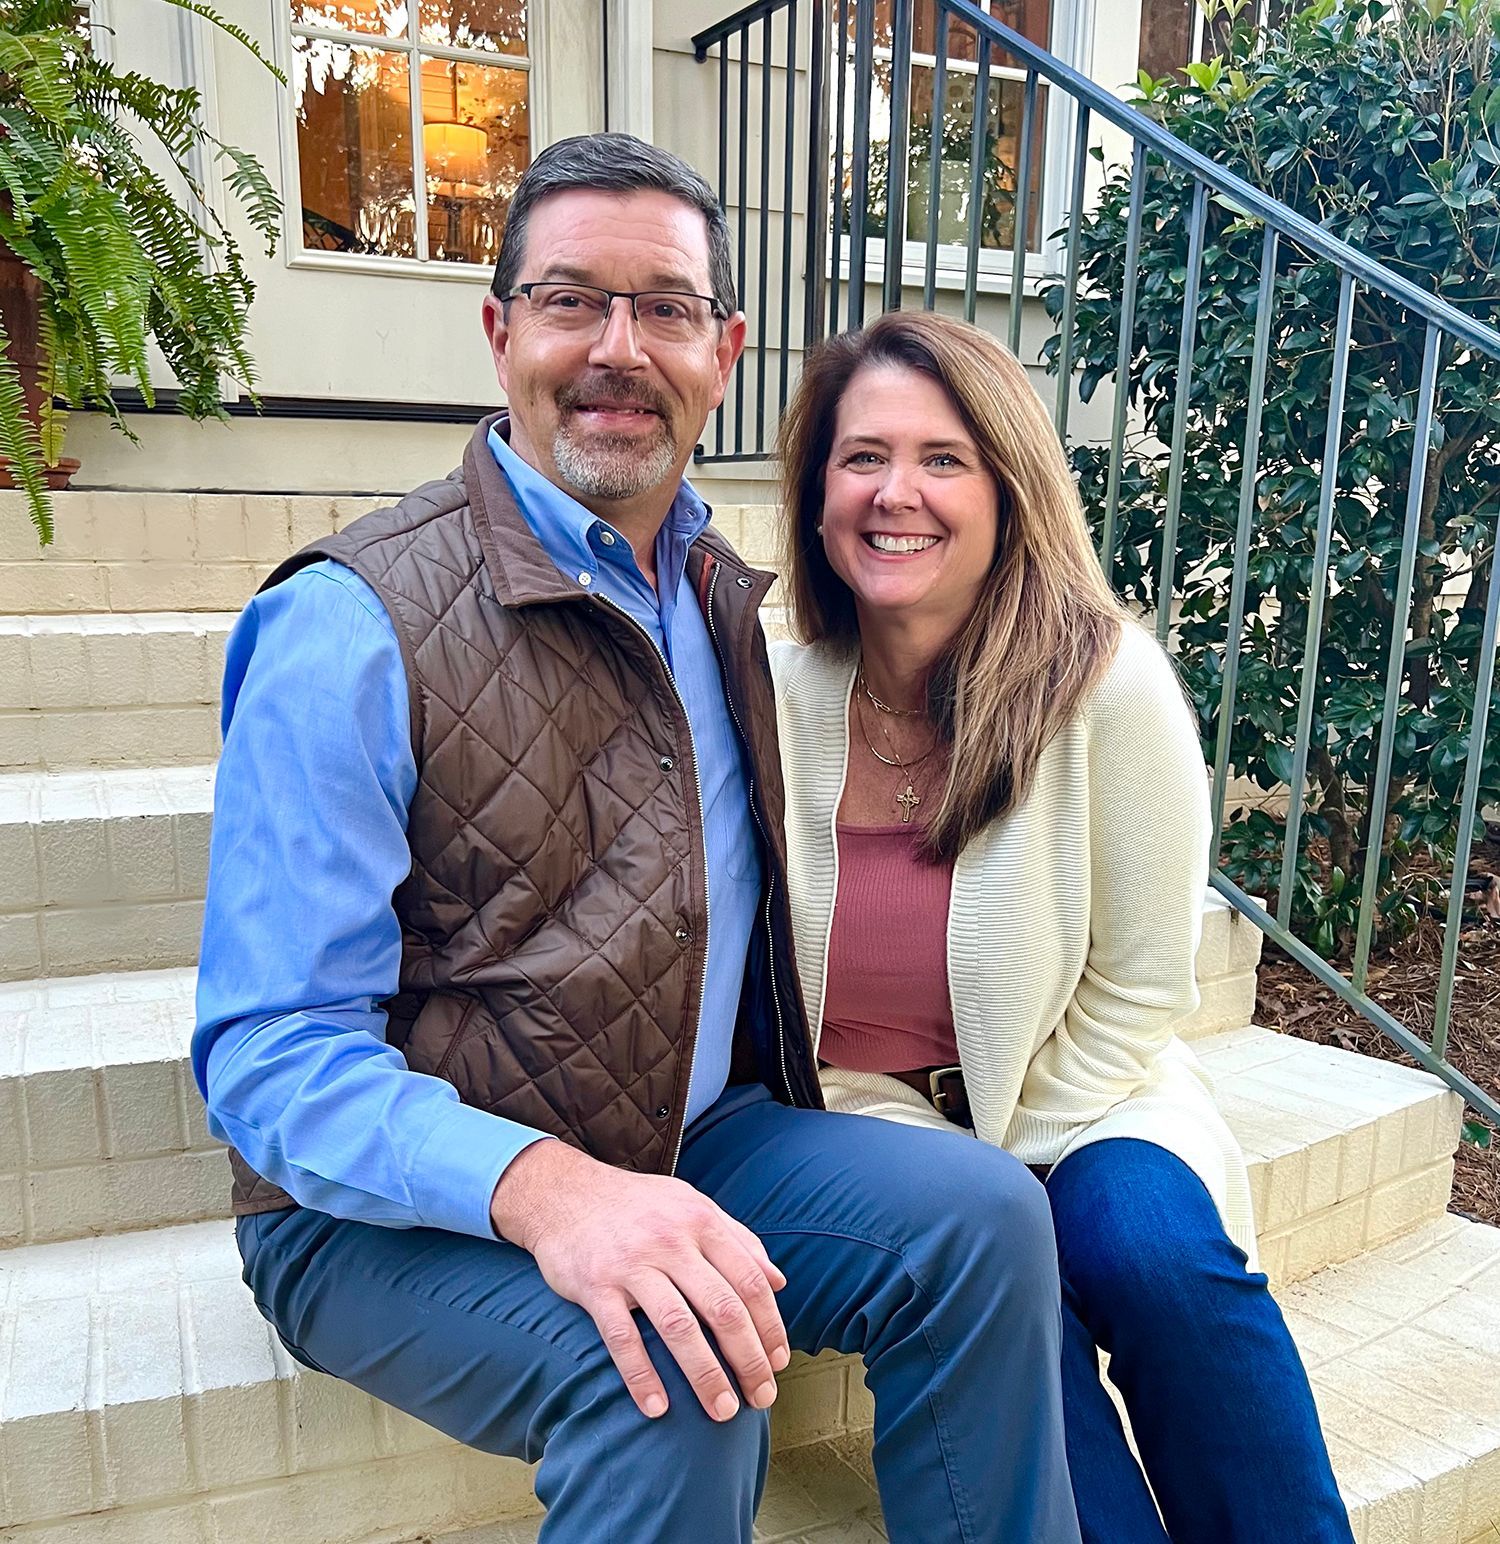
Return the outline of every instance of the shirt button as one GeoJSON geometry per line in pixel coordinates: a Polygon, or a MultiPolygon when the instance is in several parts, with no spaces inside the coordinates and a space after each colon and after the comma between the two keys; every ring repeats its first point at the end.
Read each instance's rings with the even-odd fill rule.
{"type": "Polygon", "coordinates": [[[607,529],[602,529],[599,534],[602,544],[609,546],[614,546],[616,538],[613,533],[607,529]]]}
{"type": "Polygon", "coordinates": [[[577,577],[579,584],[584,587],[589,587],[592,581],[592,577],[588,571],[580,571],[577,577]]]}
{"type": "Polygon", "coordinates": [[[670,1114],[669,1106],[662,1104],[657,1107],[654,1112],[655,1119],[660,1120],[666,1120],[670,1114]]]}
{"type": "Polygon", "coordinates": [[[675,764],[672,757],[663,755],[659,760],[659,768],[664,773],[670,773],[673,769],[675,764]]]}
{"type": "Polygon", "coordinates": [[[686,927],[680,926],[674,932],[674,939],[680,944],[685,944],[689,942],[692,936],[686,927]]]}

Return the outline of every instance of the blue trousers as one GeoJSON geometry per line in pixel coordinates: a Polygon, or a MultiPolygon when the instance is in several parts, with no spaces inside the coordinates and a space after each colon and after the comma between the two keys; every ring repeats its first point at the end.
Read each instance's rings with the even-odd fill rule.
{"type": "Polygon", "coordinates": [[[1064,1309],[1063,1371],[1068,1453],[1085,1544],[1353,1544],[1350,1525],[1333,1477],[1306,1373],[1263,1275],[1248,1272],[1244,1254],[1229,1241],[1205,1186],[1181,1160],[1148,1142],[1119,1139],[1084,1147],[1057,1166],[1046,1181],[1059,1247],[1064,1309]],[[1122,1396],[1151,1489],[1126,1444],[1118,1412],[1100,1381],[1098,1347],[1110,1355],[1108,1374],[1122,1396]]]}
{"type": "MultiPolygon", "coordinates": [[[[781,1107],[759,1086],[732,1087],[687,1133],[677,1173],[758,1234],[789,1283],[777,1297],[793,1348],[861,1353],[876,1406],[874,1460],[889,1537],[904,1544],[1080,1544],[1062,1429],[1060,1288],[1046,1192],[1013,1157],[962,1135],[911,1129],[876,1119],[781,1107]]],[[[550,1544],[748,1544],[770,1456],[768,1414],[745,1406],[728,1423],[711,1422],[648,1324],[641,1325],[671,1401],[668,1414],[652,1422],[636,1411],[587,1314],[548,1289],[529,1254],[509,1244],[429,1230],[392,1230],[298,1209],[242,1218],[238,1231],[246,1278],[263,1312],[299,1359],[361,1388],[476,1448],[540,1462],[536,1491],[548,1510],[541,1537],[550,1544]]]]}

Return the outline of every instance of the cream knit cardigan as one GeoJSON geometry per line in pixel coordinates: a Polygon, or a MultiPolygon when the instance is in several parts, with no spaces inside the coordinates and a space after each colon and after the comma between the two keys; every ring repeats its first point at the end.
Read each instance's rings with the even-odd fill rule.
{"type": "MultiPolygon", "coordinates": [[[[1088,1143],[1123,1136],[1150,1141],[1177,1155],[1203,1180],[1231,1238],[1256,1265],[1255,1239],[1246,1162],[1213,1101],[1208,1077],[1172,1028],[1198,1005],[1194,962],[1201,931],[1210,831],[1206,772],[1188,709],[1170,661],[1148,632],[1127,622],[1114,660],[1080,713],[1045,749],[1027,800],[968,844],[955,863],[947,928],[949,986],[954,1026],[977,1135],[1034,1165],[1055,1163],[1088,1143]]],[[[852,653],[782,642],[771,649],[786,790],[790,896],[798,962],[810,1025],[821,1033],[829,938],[838,880],[835,823],[848,766],[848,714],[856,660],[852,653]]],[[[894,1078],[823,1069],[829,1108],[952,1128],[916,1093],[894,1078]]]]}

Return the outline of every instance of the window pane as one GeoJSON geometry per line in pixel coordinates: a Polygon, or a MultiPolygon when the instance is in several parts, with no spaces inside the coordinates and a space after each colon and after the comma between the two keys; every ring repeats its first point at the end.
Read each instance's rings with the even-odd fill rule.
{"type": "MultiPolygon", "coordinates": [[[[939,147],[938,243],[960,247],[968,242],[970,225],[971,157],[977,76],[949,73],[943,125],[938,133],[933,125],[934,72],[931,66],[914,65],[905,240],[925,243],[928,231],[934,139],[939,147]]],[[[985,139],[983,195],[979,212],[981,249],[1009,251],[1013,243],[1017,169],[1025,93],[1024,82],[991,75],[985,139]]],[[[877,68],[873,85],[867,235],[878,239],[887,235],[887,200],[890,116],[887,76],[877,68]]],[[[1047,87],[1039,83],[1028,200],[1027,247],[1034,251],[1040,248],[1040,189],[1047,87]]],[[[852,189],[852,169],[846,162],[843,217],[847,231],[847,202],[852,189]]],[[[852,144],[852,120],[845,125],[846,145],[852,144]]]]}
{"type": "Polygon", "coordinates": [[[292,22],[297,25],[388,37],[402,37],[406,33],[407,0],[292,0],[292,22]]]}
{"type": "Polygon", "coordinates": [[[523,0],[419,0],[419,24],[421,41],[482,50],[523,57],[527,54],[526,6],[523,0]]]}
{"type": "Polygon", "coordinates": [[[408,63],[405,54],[298,37],[294,38],[293,79],[296,105],[304,245],[312,249],[412,257],[416,253],[408,63]]]}
{"type": "Polygon", "coordinates": [[[530,158],[526,70],[428,59],[422,63],[423,151],[427,193],[429,251],[432,259],[490,264],[496,260],[507,208],[530,158]]]}

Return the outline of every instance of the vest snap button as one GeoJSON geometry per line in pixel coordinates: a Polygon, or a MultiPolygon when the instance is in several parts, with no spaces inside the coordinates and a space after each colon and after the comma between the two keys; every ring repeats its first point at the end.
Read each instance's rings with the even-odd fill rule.
{"type": "Polygon", "coordinates": [[[743,589],[749,589],[752,585],[751,579],[747,577],[742,576],[736,579],[737,586],[743,589]]]}
{"type": "Polygon", "coordinates": [[[673,769],[675,764],[673,760],[670,756],[662,756],[659,760],[659,768],[664,773],[670,773],[673,769]]]}
{"type": "Polygon", "coordinates": [[[654,1113],[655,1120],[664,1120],[668,1119],[670,1112],[669,1106],[662,1104],[657,1107],[654,1113]]]}
{"type": "Polygon", "coordinates": [[[681,944],[685,944],[690,941],[691,935],[689,931],[686,927],[679,926],[674,933],[674,938],[681,944]]]}

